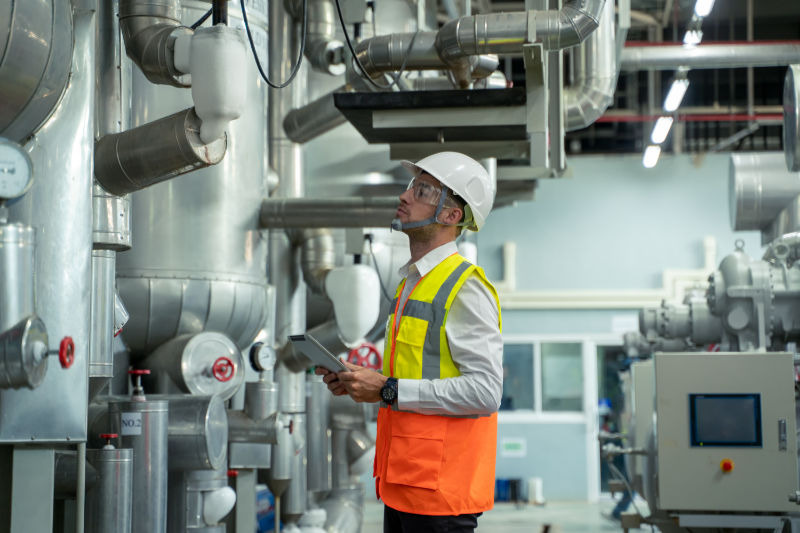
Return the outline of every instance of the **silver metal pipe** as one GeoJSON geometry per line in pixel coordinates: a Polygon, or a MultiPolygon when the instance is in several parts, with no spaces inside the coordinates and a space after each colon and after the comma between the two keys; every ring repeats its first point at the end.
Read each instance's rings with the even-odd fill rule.
{"type": "Polygon", "coordinates": [[[47,364],[48,336],[44,323],[35,315],[31,315],[0,334],[0,389],[18,388],[27,387],[31,389],[37,388],[44,380],[46,374],[47,364]]]}
{"type": "Polygon", "coordinates": [[[177,0],[119,0],[119,21],[127,54],[152,83],[171,85],[177,87],[186,87],[190,85],[181,79],[183,75],[174,65],[172,49],[177,35],[182,32],[191,35],[192,31],[180,24],[179,8],[177,0]]]}
{"type": "Polygon", "coordinates": [[[224,157],[227,147],[227,135],[208,144],[203,143],[199,134],[201,121],[192,107],[163,118],[121,133],[106,135],[98,140],[95,147],[95,177],[104,189],[117,195],[127,194],[193,171],[219,163],[224,157]]]}
{"type": "MultiPolygon", "coordinates": [[[[170,470],[216,470],[225,466],[229,422],[223,399],[217,395],[207,396],[166,396],[169,403],[168,420],[168,466],[170,470]]],[[[163,398],[160,396],[148,395],[148,399],[163,398]]]]}
{"type": "Polygon", "coordinates": [[[300,250],[300,261],[305,283],[315,293],[324,293],[324,282],[327,275],[336,265],[335,243],[331,230],[327,228],[316,228],[299,230],[300,250]]]}
{"type": "Polygon", "coordinates": [[[133,458],[133,449],[117,449],[112,446],[108,446],[101,449],[87,450],[87,459],[97,472],[97,483],[87,494],[87,513],[86,529],[87,533],[130,533],[131,529],[133,458]]]}
{"type": "Polygon", "coordinates": [[[59,101],[67,84],[73,50],[73,25],[70,2],[53,0],[30,2],[16,2],[5,0],[0,10],[4,15],[0,21],[0,91],[3,96],[0,105],[0,135],[21,143],[48,118],[59,101]]]}
{"type": "Polygon", "coordinates": [[[0,332],[6,331],[25,317],[32,315],[35,311],[34,290],[34,258],[36,242],[36,233],[32,226],[21,224],[0,224],[0,284],[0,332]]]}
{"type": "Polygon", "coordinates": [[[133,449],[134,460],[136,464],[133,474],[133,492],[132,533],[166,533],[167,519],[168,416],[168,402],[164,400],[114,399],[109,404],[111,431],[120,435],[120,446],[133,449]]]}
{"type": "Polygon", "coordinates": [[[531,11],[467,16],[448,22],[437,32],[424,32],[384,35],[362,41],[355,50],[366,75],[376,78],[384,71],[398,70],[403,63],[407,69],[413,70],[450,68],[460,87],[469,86],[472,70],[472,62],[468,57],[483,54],[502,54],[519,52],[524,44],[531,42],[541,42],[546,50],[558,50],[581,43],[597,28],[600,14],[606,0],[568,0],[561,10],[543,11],[531,11]]]}
{"type": "MultiPolygon", "coordinates": [[[[291,447],[292,452],[290,460],[291,479],[281,499],[282,503],[281,515],[284,522],[294,522],[300,519],[306,509],[307,499],[307,448],[306,444],[307,434],[306,417],[305,413],[295,413],[291,415],[292,430],[291,447]]],[[[300,375],[305,383],[304,375],[300,375]]]]}
{"type": "Polygon", "coordinates": [[[345,86],[341,86],[304,106],[290,111],[283,121],[283,127],[287,136],[296,143],[305,143],[329,131],[338,126],[347,122],[345,117],[334,104],[334,93],[346,91],[345,86]]]}
{"type": "Polygon", "coordinates": [[[309,0],[307,5],[308,11],[308,18],[307,41],[305,51],[305,55],[313,67],[318,70],[333,75],[341,75],[345,72],[344,57],[344,44],[336,38],[336,33],[338,22],[336,18],[335,7],[331,0],[309,0]]]}
{"type": "Polygon", "coordinates": [[[89,378],[113,378],[113,351],[112,346],[114,330],[115,276],[116,252],[109,250],[92,250],[92,288],[91,333],[89,349],[89,378]]]}
{"type": "Polygon", "coordinates": [[[285,228],[300,227],[304,228],[339,227],[388,227],[393,217],[398,204],[397,197],[363,197],[361,198],[280,198],[263,200],[260,213],[260,222],[262,227],[277,228],[285,228]]]}
{"type": "Polygon", "coordinates": [[[75,533],[84,533],[85,513],[86,483],[86,442],[79,442],[77,448],[77,468],[76,491],[76,496],[75,503],[76,507],[75,516],[75,533]]]}
{"type": "Polygon", "coordinates": [[[601,15],[599,28],[580,46],[574,49],[573,56],[576,68],[575,84],[564,89],[563,95],[564,101],[565,128],[568,132],[584,128],[595,122],[605,111],[613,101],[613,95],[616,88],[618,73],[616,61],[614,29],[614,3],[609,1],[601,15]]]}
{"type": "Polygon", "coordinates": [[[772,222],[779,213],[800,194],[800,172],[789,172],[786,168],[784,157],[781,152],[765,153],[731,154],[729,169],[729,211],[731,227],[734,231],[751,230],[760,230],[772,222]]]}
{"type": "Polygon", "coordinates": [[[800,61],[800,43],[780,44],[708,44],[687,48],[681,45],[627,47],[622,51],[621,70],[634,71],[646,69],[671,70],[684,66],[694,69],[710,69],[785,66],[800,61]]]}
{"type": "Polygon", "coordinates": [[[308,420],[307,453],[308,463],[308,491],[327,492],[332,488],[332,476],[330,456],[331,450],[330,411],[331,395],[322,379],[321,375],[308,374],[306,378],[308,391],[306,408],[308,420]]]}

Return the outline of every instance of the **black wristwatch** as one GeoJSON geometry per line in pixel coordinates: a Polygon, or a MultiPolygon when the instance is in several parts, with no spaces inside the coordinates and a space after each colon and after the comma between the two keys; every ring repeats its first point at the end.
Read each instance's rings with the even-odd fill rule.
{"type": "Polygon", "coordinates": [[[390,376],[380,390],[380,396],[382,401],[388,405],[395,403],[398,393],[398,379],[390,376]]]}

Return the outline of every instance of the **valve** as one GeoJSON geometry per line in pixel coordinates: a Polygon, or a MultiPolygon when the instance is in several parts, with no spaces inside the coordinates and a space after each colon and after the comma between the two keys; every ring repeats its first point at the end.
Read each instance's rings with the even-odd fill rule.
{"type": "Polygon", "coordinates": [[[118,437],[119,435],[115,433],[103,433],[99,435],[101,439],[107,440],[106,441],[106,443],[103,449],[114,449],[114,447],[112,443],[111,444],[111,439],[119,438],[118,437]]]}
{"type": "Polygon", "coordinates": [[[366,342],[348,352],[347,360],[349,363],[376,370],[380,370],[382,367],[382,357],[376,346],[366,342]]]}
{"type": "Polygon", "coordinates": [[[225,356],[221,356],[213,363],[212,370],[213,377],[222,382],[230,381],[234,377],[235,371],[235,366],[232,360],[225,356]]]}
{"type": "Polygon", "coordinates": [[[39,354],[43,353],[47,356],[57,355],[61,366],[64,370],[70,368],[74,362],[75,356],[75,344],[71,336],[65,336],[60,342],[58,350],[46,350],[46,346],[41,345],[39,354]]]}
{"type": "Polygon", "coordinates": [[[151,373],[149,369],[129,369],[127,374],[134,376],[136,381],[134,385],[133,394],[134,397],[139,397],[144,398],[144,393],[143,388],[141,382],[142,376],[147,375],[151,373]]]}

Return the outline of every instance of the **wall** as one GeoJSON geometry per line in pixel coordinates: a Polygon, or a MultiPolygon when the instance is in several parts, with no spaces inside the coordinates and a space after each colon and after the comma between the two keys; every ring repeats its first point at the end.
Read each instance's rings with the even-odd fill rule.
{"type": "MultiPolygon", "coordinates": [[[[661,288],[663,269],[702,269],[704,260],[703,237],[711,235],[717,240],[717,263],[734,249],[734,241],[741,238],[749,255],[761,257],[759,232],[731,232],[728,211],[728,154],[712,154],[696,159],[689,155],[663,156],[654,169],[643,169],[640,156],[571,156],[568,160],[572,177],[555,180],[540,180],[535,200],[495,211],[478,237],[479,261],[491,279],[502,279],[502,244],[508,240],[517,242],[517,290],[628,290],[661,288]]],[[[500,421],[499,439],[523,436],[527,442],[527,458],[521,461],[498,457],[498,477],[542,477],[546,499],[587,499],[592,495],[587,479],[594,479],[587,470],[594,467],[587,462],[585,432],[594,424],[568,425],[557,428],[546,422],[513,423],[500,421]]],[[[634,318],[639,309],[587,310],[514,310],[503,312],[504,334],[567,335],[582,336],[614,333],[619,318],[634,318]]]]}

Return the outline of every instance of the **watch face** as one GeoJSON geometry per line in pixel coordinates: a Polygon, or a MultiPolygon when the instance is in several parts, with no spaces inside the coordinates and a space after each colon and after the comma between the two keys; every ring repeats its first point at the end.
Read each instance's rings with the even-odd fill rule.
{"type": "Polygon", "coordinates": [[[381,388],[380,392],[382,400],[386,403],[391,403],[395,400],[396,394],[396,390],[392,387],[391,387],[388,382],[381,388]]]}

